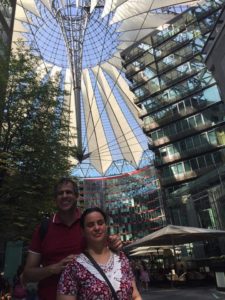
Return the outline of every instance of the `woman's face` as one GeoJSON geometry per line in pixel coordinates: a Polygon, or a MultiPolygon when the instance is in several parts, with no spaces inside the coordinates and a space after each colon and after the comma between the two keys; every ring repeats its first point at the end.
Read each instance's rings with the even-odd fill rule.
{"type": "Polygon", "coordinates": [[[107,226],[104,219],[103,215],[99,212],[92,212],[87,215],[86,216],[84,222],[84,234],[86,239],[89,244],[93,242],[93,243],[105,241],[105,240],[107,236],[107,226]]]}

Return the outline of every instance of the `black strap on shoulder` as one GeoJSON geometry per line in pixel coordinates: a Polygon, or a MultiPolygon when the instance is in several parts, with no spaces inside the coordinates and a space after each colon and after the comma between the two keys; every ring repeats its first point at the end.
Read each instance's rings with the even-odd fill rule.
{"type": "Polygon", "coordinates": [[[89,253],[85,252],[84,255],[90,260],[93,265],[99,272],[105,280],[109,287],[112,293],[114,300],[119,300],[117,296],[116,292],[108,278],[104,272],[98,264],[94,259],[89,253]]]}
{"type": "Polygon", "coordinates": [[[45,237],[48,231],[48,229],[50,222],[50,218],[46,217],[43,219],[42,220],[40,224],[39,232],[41,241],[44,240],[45,237]]]}

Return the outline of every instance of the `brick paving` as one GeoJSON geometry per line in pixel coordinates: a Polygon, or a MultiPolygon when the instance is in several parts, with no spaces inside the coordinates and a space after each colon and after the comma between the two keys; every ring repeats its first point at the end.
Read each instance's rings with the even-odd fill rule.
{"type": "Polygon", "coordinates": [[[216,289],[217,288],[211,287],[195,287],[191,288],[170,288],[166,289],[160,288],[151,288],[148,292],[144,291],[140,294],[142,294],[143,300],[197,300],[225,300],[225,292],[221,292],[216,289]]]}

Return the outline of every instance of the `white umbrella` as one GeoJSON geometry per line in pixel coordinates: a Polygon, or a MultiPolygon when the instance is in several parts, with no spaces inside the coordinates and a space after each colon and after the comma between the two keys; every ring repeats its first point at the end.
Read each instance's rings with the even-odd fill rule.
{"type": "Polygon", "coordinates": [[[144,237],[139,239],[125,247],[125,250],[128,250],[136,246],[140,246],[167,245],[177,245],[199,241],[207,240],[219,237],[225,237],[225,231],[221,230],[209,229],[200,228],[196,227],[191,227],[181,226],[169,225],[144,237]]]}

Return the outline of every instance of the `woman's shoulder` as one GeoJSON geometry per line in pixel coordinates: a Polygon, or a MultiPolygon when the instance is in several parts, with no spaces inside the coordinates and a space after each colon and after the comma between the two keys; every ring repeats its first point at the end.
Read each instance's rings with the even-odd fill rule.
{"type": "Polygon", "coordinates": [[[126,256],[125,252],[121,251],[114,253],[116,255],[120,258],[118,259],[124,260],[128,260],[127,256],[126,256]]]}

